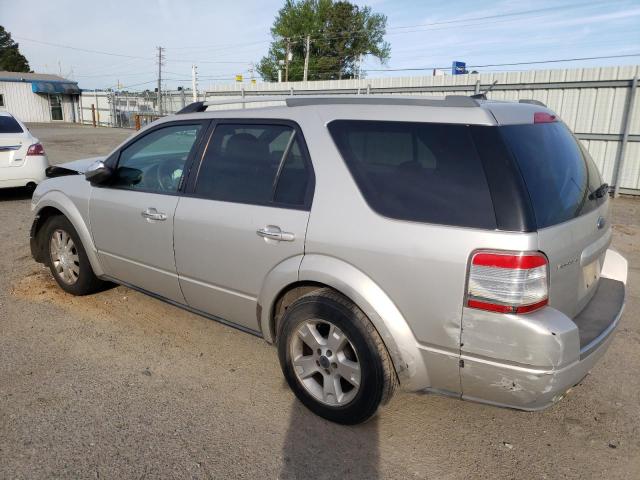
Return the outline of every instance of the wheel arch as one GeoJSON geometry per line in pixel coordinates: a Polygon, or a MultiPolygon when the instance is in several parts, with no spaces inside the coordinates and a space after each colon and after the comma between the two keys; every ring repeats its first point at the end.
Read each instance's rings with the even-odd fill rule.
{"type": "Polygon", "coordinates": [[[264,338],[272,344],[276,341],[277,322],[288,305],[304,294],[320,288],[331,288],[347,298],[360,308],[370,320],[380,335],[393,362],[396,373],[403,389],[411,391],[420,390],[429,386],[429,378],[416,340],[408,324],[398,309],[384,291],[363,272],[343,261],[329,256],[313,254],[304,256],[296,262],[299,267],[293,272],[290,264],[288,275],[283,275],[280,269],[278,277],[279,283],[277,287],[271,286],[266,289],[273,293],[269,296],[260,295],[257,313],[264,338]]]}
{"type": "Polygon", "coordinates": [[[35,243],[35,248],[39,248],[39,254],[42,256],[43,243],[40,235],[43,227],[48,219],[55,215],[63,215],[71,223],[78,234],[81,240],[92,268],[96,276],[100,277],[104,273],[99,262],[96,249],[89,229],[81,213],[75,204],[65,195],[61,192],[57,191],[49,191],[40,199],[33,209],[36,212],[34,221],[31,231],[31,237],[35,243]]]}

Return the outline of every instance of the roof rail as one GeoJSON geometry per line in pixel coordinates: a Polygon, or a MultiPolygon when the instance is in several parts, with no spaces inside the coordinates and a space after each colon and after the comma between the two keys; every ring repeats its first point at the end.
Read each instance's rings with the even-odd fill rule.
{"type": "Polygon", "coordinates": [[[517,102],[519,103],[536,105],[541,106],[546,108],[548,106],[547,105],[540,101],[532,99],[521,99],[517,102]]]}
{"type": "Polygon", "coordinates": [[[322,97],[312,96],[296,96],[287,98],[286,101],[288,107],[314,105],[337,105],[341,104],[356,105],[393,105],[416,106],[453,107],[478,107],[479,103],[468,96],[454,95],[447,96],[442,99],[410,97],[412,98],[396,96],[365,95],[349,96],[346,95],[342,96],[326,96],[322,97]]]}
{"type": "Polygon", "coordinates": [[[204,112],[208,106],[257,103],[279,101],[285,102],[288,107],[319,105],[387,105],[412,106],[453,107],[478,107],[479,103],[471,97],[459,95],[452,95],[446,96],[442,99],[429,98],[371,95],[336,95],[314,96],[298,95],[300,96],[278,95],[276,96],[258,96],[246,98],[194,102],[177,112],[177,114],[204,112]]]}

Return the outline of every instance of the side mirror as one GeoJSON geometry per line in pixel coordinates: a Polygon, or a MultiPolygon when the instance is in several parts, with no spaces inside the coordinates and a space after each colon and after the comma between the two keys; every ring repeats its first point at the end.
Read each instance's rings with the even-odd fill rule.
{"type": "Polygon", "coordinates": [[[101,185],[105,184],[112,179],[114,173],[113,169],[105,165],[103,161],[95,161],[85,172],[85,178],[93,185],[101,185]]]}

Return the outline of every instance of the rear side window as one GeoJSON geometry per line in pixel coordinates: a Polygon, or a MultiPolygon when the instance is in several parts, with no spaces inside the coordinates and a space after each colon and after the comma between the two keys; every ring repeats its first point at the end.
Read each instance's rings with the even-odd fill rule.
{"type": "Polygon", "coordinates": [[[372,209],[383,216],[398,219],[448,225],[492,229],[497,227],[491,198],[482,165],[473,143],[469,127],[465,125],[398,122],[338,120],[330,123],[328,128],[354,179],[363,196],[372,209]]]}
{"type": "Polygon", "coordinates": [[[6,116],[2,115],[0,118],[0,133],[23,133],[23,130],[16,120],[10,116],[6,116]]]}
{"type": "Polygon", "coordinates": [[[500,130],[505,141],[515,158],[527,186],[538,228],[543,228],[567,221],[593,210],[607,199],[589,199],[589,194],[597,189],[603,182],[592,159],[562,122],[553,123],[501,126],[500,130]]]}
{"type": "Polygon", "coordinates": [[[295,129],[287,125],[260,125],[220,124],[216,126],[198,174],[194,193],[200,197],[229,202],[302,208],[308,207],[312,175],[310,166],[302,152],[301,141],[295,129]]]}

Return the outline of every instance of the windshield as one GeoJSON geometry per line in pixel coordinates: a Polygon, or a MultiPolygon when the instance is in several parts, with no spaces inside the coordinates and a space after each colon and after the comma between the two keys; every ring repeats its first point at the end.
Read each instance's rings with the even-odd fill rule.
{"type": "Polygon", "coordinates": [[[591,211],[607,199],[589,198],[590,193],[595,192],[602,183],[598,170],[587,152],[561,121],[552,123],[502,126],[500,130],[507,145],[515,157],[529,192],[538,228],[543,228],[567,221],[591,211]]]}

